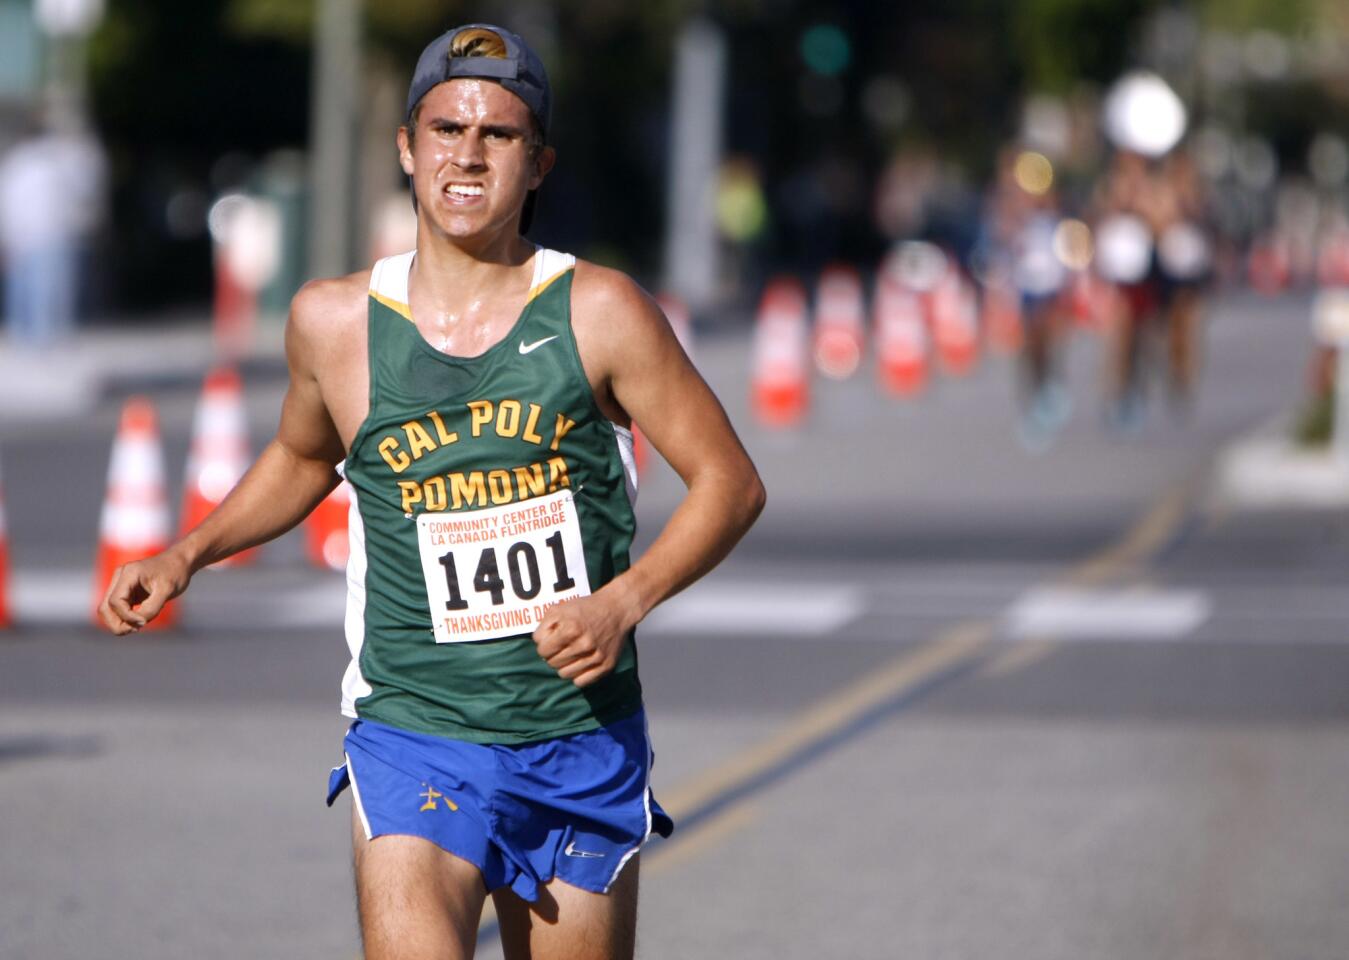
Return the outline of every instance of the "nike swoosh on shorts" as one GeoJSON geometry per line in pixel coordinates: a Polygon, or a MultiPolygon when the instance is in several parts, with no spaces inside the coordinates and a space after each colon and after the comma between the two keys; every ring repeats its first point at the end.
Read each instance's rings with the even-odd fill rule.
{"type": "Polygon", "coordinates": [[[567,856],[581,858],[602,858],[606,855],[603,853],[579,850],[575,849],[574,841],[570,841],[564,851],[567,856]]]}

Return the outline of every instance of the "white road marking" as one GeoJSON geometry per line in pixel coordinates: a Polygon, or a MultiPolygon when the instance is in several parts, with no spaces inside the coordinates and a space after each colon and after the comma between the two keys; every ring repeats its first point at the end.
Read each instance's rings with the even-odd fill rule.
{"type": "Polygon", "coordinates": [[[682,633],[761,634],[807,636],[827,634],[838,630],[865,612],[867,606],[861,592],[849,587],[801,584],[789,585],[742,584],[702,584],[666,602],[647,618],[640,629],[646,632],[682,633]]]}
{"type": "MultiPolygon", "coordinates": [[[[814,638],[893,643],[932,623],[973,615],[997,617],[1000,608],[1003,634],[1014,639],[1097,640],[1170,640],[1192,635],[1196,641],[1273,642],[1286,636],[1290,622],[1329,628],[1349,620],[1349,604],[1335,588],[1304,588],[1281,601],[1273,591],[1225,585],[1215,590],[1148,588],[1106,589],[1043,587],[1013,595],[1006,585],[968,590],[963,601],[955,588],[925,596],[906,579],[885,586],[735,578],[701,583],[657,608],[639,628],[639,633],[814,638]],[[865,617],[871,625],[845,633],[865,617]]],[[[203,574],[179,603],[184,622],[191,628],[342,630],[345,609],[345,581],[341,574],[285,577],[282,583],[265,583],[251,570],[247,582],[224,583],[236,573],[220,571],[221,582],[203,574]]],[[[39,627],[82,626],[92,623],[93,601],[92,569],[14,570],[7,594],[16,623],[39,627]]],[[[1349,631],[1323,629],[1319,642],[1349,644],[1349,631]]]]}
{"type": "Polygon", "coordinates": [[[93,572],[91,564],[91,569],[35,572],[14,571],[11,578],[10,597],[13,617],[16,622],[33,625],[46,625],[90,622],[93,615],[93,572]]]}
{"type": "MultiPolygon", "coordinates": [[[[640,632],[744,635],[823,636],[837,631],[868,611],[867,595],[861,590],[843,585],[737,583],[701,584],[663,604],[640,626],[640,632]]],[[[215,583],[196,585],[179,601],[184,619],[189,625],[207,626],[213,623],[236,628],[342,628],[345,608],[345,580],[335,575],[299,585],[256,591],[249,602],[239,603],[239,593],[215,583]]],[[[92,616],[92,570],[68,569],[17,573],[12,577],[11,600],[16,621],[35,626],[87,624],[92,616]]]]}
{"type": "Polygon", "coordinates": [[[1014,638],[1051,637],[1058,639],[1117,639],[1162,640],[1174,639],[1192,632],[1212,616],[1213,606],[1208,594],[1197,590],[1159,590],[1146,588],[1112,589],[1082,589],[1048,587],[1029,590],[1010,607],[1004,617],[1005,631],[1014,638]]]}

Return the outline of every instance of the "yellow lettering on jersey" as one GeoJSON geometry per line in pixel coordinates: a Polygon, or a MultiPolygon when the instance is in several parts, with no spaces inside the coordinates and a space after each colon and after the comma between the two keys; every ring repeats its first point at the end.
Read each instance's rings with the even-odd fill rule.
{"type": "Polygon", "coordinates": [[[422,485],[416,481],[399,481],[399,487],[402,497],[402,509],[405,514],[412,512],[412,506],[422,501],[422,485]]]}
{"type": "Polygon", "coordinates": [[[542,437],[535,431],[542,411],[541,405],[530,403],[529,408],[530,412],[522,435],[522,439],[528,442],[541,445],[543,441],[542,437]]]}
{"type": "Polygon", "coordinates": [[[517,467],[513,468],[517,483],[518,498],[522,500],[534,496],[542,496],[546,491],[546,485],[543,475],[543,463],[534,463],[524,467],[517,467]]]}
{"type": "Polygon", "coordinates": [[[472,437],[480,437],[483,427],[491,422],[493,418],[493,405],[491,401],[483,400],[467,402],[471,415],[472,437]]]}
{"type": "Polygon", "coordinates": [[[438,447],[423,426],[418,421],[409,421],[401,427],[407,439],[413,460],[418,460],[426,453],[434,451],[438,447]]]}
{"type": "Polygon", "coordinates": [[[388,464],[395,474],[403,472],[410,465],[411,461],[407,454],[400,449],[397,439],[391,435],[381,441],[378,447],[378,451],[384,460],[388,464]]]}
{"type": "Polygon", "coordinates": [[[445,511],[448,505],[447,490],[444,476],[434,476],[425,481],[423,485],[423,496],[426,511],[445,511]]]}
{"type": "Polygon", "coordinates": [[[488,498],[483,472],[479,471],[472,471],[466,478],[464,474],[458,473],[449,474],[451,496],[453,509],[457,510],[462,508],[465,504],[486,507],[488,498]]]}
{"type": "Polygon", "coordinates": [[[576,421],[571,419],[560,413],[556,415],[554,436],[550,445],[550,449],[555,452],[558,451],[560,442],[576,425],[576,421]]]}
{"type": "Polygon", "coordinates": [[[496,431],[498,436],[505,438],[514,438],[519,432],[519,427],[521,412],[521,405],[518,400],[508,399],[499,402],[496,423],[496,431]]]}
{"type": "Polygon", "coordinates": [[[444,446],[452,444],[457,442],[459,438],[457,432],[451,432],[447,431],[446,427],[438,411],[428,411],[427,416],[433,424],[436,430],[440,445],[444,446]]]}
{"type": "Polygon", "coordinates": [[[555,492],[564,486],[570,487],[567,464],[563,457],[552,457],[547,462],[549,473],[549,484],[548,489],[550,493],[555,492]]]}
{"type": "Polygon", "coordinates": [[[500,505],[511,502],[512,498],[511,479],[510,473],[504,470],[491,470],[488,475],[487,479],[490,493],[493,504],[500,505]]]}

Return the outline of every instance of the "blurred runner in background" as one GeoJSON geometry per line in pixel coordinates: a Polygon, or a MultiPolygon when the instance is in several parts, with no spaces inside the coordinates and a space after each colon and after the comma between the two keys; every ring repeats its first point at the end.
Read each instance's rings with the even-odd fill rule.
{"type": "Polygon", "coordinates": [[[1151,161],[1136,152],[1119,150],[1099,185],[1096,200],[1097,272],[1118,286],[1123,295],[1123,310],[1112,336],[1112,393],[1109,420],[1114,426],[1130,430],[1141,426],[1149,368],[1159,345],[1153,341],[1164,338],[1169,393],[1178,410],[1188,408],[1196,374],[1199,309],[1202,287],[1211,274],[1212,246],[1204,221],[1203,199],[1189,155],[1177,150],[1161,161],[1151,161]]]}
{"type": "Polygon", "coordinates": [[[1050,162],[1040,154],[1009,145],[1000,152],[996,177],[987,201],[976,257],[987,297],[994,286],[1010,287],[1019,303],[1024,336],[1021,358],[1022,414],[1018,435],[1027,449],[1037,452],[1047,448],[1071,414],[1071,399],[1061,380],[1058,357],[1063,332],[1061,298],[1068,274],[1054,247],[1055,231],[1061,219],[1050,162]]]}
{"type": "Polygon", "coordinates": [[[652,759],[637,673],[633,629],[654,606],[707,572],[732,548],[763,506],[763,487],[721,407],[693,368],[658,308],[628,277],[525,240],[533,196],[555,161],[546,139],[552,97],[543,64],[517,35],[476,23],[449,31],[428,46],[417,64],[397,144],[418,208],[417,247],[349,277],[309,283],[294,300],[286,338],[291,380],[277,436],[218,510],[167,552],[119,571],[100,611],[115,634],[139,629],[205,565],[290,529],[337,485],[339,461],[354,493],[347,623],[353,658],[343,684],[343,712],[354,719],[329,782],[329,804],[349,785],[361,930],[367,959],[472,956],[486,895],[493,894],[507,957],[626,958],[634,951],[639,850],[651,834],[673,829],[648,789],[652,759]],[[636,479],[630,427],[634,420],[687,484],[687,496],[646,553],[629,565],[636,479]]]}
{"type": "Polygon", "coordinates": [[[1158,235],[1157,259],[1160,276],[1160,306],[1167,342],[1169,396],[1173,411],[1184,415],[1192,404],[1202,345],[1202,309],[1204,294],[1213,276],[1214,246],[1202,184],[1189,151],[1182,145],[1165,157],[1160,170],[1160,184],[1166,215],[1158,235]]]}

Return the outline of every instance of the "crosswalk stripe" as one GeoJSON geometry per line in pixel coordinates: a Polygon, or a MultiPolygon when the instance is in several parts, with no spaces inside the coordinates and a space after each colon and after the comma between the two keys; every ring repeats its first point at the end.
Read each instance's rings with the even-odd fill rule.
{"type": "Polygon", "coordinates": [[[1174,639],[1192,632],[1212,616],[1212,601],[1205,592],[1194,590],[1118,589],[1081,589],[1046,587],[1028,591],[1010,607],[1004,618],[1005,632],[1016,638],[1049,637],[1068,639],[1125,639],[1158,640],[1174,639]]]}
{"type": "Polygon", "coordinates": [[[737,584],[707,584],[673,598],[658,608],[644,621],[642,629],[648,632],[742,634],[821,635],[835,632],[866,611],[865,599],[860,591],[842,586],[794,585],[788,586],[741,583],[737,584]]]}

